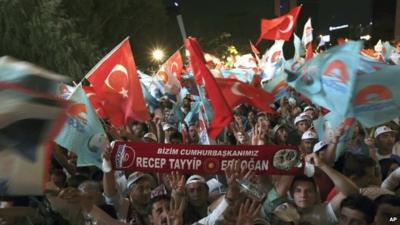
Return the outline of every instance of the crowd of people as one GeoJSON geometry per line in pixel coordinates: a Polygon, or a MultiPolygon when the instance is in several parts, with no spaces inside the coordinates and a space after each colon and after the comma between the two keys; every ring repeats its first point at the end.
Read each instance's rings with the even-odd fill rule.
{"type": "MultiPolygon", "coordinates": [[[[224,175],[165,173],[155,171],[151,173],[118,171],[93,167],[76,167],[76,154],[55,145],[51,164],[50,175],[45,196],[15,197],[1,197],[0,224],[57,224],[86,225],[92,224],[127,225],[183,225],[192,224],[213,225],[294,224],[327,225],[331,224],[350,225],[379,225],[400,224],[400,127],[400,117],[371,129],[366,129],[357,123],[351,138],[347,141],[344,154],[337,155],[337,143],[346,130],[344,125],[339,126],[333,133],[323,139],[319,138],[312,122],[325,114],[324,109],[315,105],[294,90],[289,87],[288,94],[272,106],[276,112],[272,113],[264,113],[249,105],[243,104],[233,109],[234,120],[216,140],[216,144],[243,145],[294,145],[298,147],[305,162],[304,173],[292,175],[256,175],[253,171],[240,168],[240,161],[236,161],[227,168],[224,175]],[[266,196],[258,200],[247,194],[239,184],[238,180],[249,180],[257,190],[266,196]]],[[[104,122],[104,126],[110,140],[121,140],[135,142],[177,144],[201,144],[198,120],[186,125],[188,133],[184,138],[175,121],[170,121],[174,103],[167,97],[160,99],[151,120],[146,122],[134,121],[129,125],[117,129],[104,122]]],[[[183,99],[180,109],[184,115],[189,113],[194,100],[190,94],[183,99]]],[[[112,146],[103,151],[104,164],[110,161],[112,146]]],[[[397,47],[400,53],[400,43],[397,47]]]]}

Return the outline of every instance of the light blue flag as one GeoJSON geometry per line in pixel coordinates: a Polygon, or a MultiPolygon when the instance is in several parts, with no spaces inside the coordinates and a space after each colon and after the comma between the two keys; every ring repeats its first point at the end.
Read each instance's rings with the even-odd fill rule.
{"type": "Polygon", "coordinates": [[[303,46],[301,42],[301,40],[294,32],[294,37],[293,42],[295,50],[294,56],[293,58],[297,60],[301,58],[305,53],[304,47],[303,46]]]}
{"type": "Polygon", "coordinates": [[[308,61],[299,68],[297,73],[300,75],[289,73],[287,78],[288,84],[304,95],[317,105],[324,107],[341,115],[346,115],[350,104],[355,79],[357,70],[360,60],[360,56],[359,52],[363,43],[350,41],[344,45],[336,46],[308,61]]]}
{"type": "Polygon", "coordinates": [[[350,117],[346,117],[338,114],[334,112],[330,112],[325,115],[320,117],[312,122],[320,140],[325,140],[328,142],[330,142],[334,136],[337,127],[343,122],[345,126],[345,132],[338,141],[336,148],[336,159],[343,155],[346,149],[347,142],[352,138],[354,128],[356,124],[354,119],[350,117]]]}
{"type": "Polygon", "coordinates": [[[382,69],[391,65],[381,62],[370,57],[364,56],[366,55],[361,55],[361,58],[358,70],[358,74],[370,73],[381,70],[382,69]]]}
{"type": "Polygon", "coordinates": [[[274,100],[275,102],[280,100],[283,97],[287,96],[288,92],[288,85],[286,81],[287,75],[288,74],[284,72],[280,72],[279,74],[272,79],[268,81],[263,83],[263,89],[268,92],[274,95],[274,100]]]}
{"type": "Polygon", "coordinates": [[[156,98],[153,97],[149,91],[146,86],[142,81],[141,84],[141,85],[144,98],[147,105],[151,113],[154,113],[154,111],[158,106],[159,103],[156,98]]]}
{"type": "Polygon", "coordinates": [[[171,110],[168,118],[166,118],[167,122],[172,123],[170,124],[175,124],[177,126],[179,122],[183,121],[184,117],[184,115],[181,109],[179,104],[173,103],[173,106],[171,110]]]}
{"type": "Polygon", "coordinates": [[[189,125],[190,124],[194,123],[198,121],[199,112],[201,103],[200,101],[196,101],[191,105],[191,109],[185,117],[184,121],[189,125]]]}
{"type": "Polygon", "coordinates": [[[391,62],[391,58],[392,54],[394,54],[396,51],[395,47],[394,47],[387,41],[386,40],[383,44],[382,51],[382,55],[386,63],[387,62],[391,62]]]}
{"type": "Polygon", "coordinates": [[[372,127],[389,121],[396,117],[400,116],[400,75],[400,66],[394,65],[386,67],[379,71],[358,76],[354,89],[354,94],[352,102],[352,112],[357,120],[365,127],[372,127]]]}
{"type": "Polygon", "coordinates": [[[77,162],[77,166],[89,166],[93,165],[101,168],[102,161],[101,154],[109,142],[101,123],[91,105],[85,93],[79,85],[72,94],[69,99],[72,103],[67,110],[67,121],[58,136],[56,137],[55,142],[61,146],[77,154],[78,157],[77,162]]]}
{"type": "Polygon", "coordinates": [[[231,78],[239,80],[246,83],[251,83],[255,74],[254,70],[250,69],[243,69],[237,68],[235,69],[225,70],[221,70],[221,73],[224,78],[231,78]]]}

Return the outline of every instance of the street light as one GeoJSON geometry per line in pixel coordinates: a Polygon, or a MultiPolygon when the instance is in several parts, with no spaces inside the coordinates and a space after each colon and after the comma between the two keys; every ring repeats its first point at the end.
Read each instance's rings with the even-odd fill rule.
{"type": "Polygon", "coordinates": [[[163,50],[159,49],[154,49],[152,52],[152,56],[153,60],[157,62],[161,62],[164,58],[165,55],[163,50]]]}

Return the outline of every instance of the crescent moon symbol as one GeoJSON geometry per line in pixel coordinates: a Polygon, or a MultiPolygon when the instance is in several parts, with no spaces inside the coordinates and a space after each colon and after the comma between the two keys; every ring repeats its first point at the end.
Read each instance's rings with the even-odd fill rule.
{"type": "Polygon", "coordinates": [[[109,80],[110,77],[114,72],[119,71],[125,74],[125,75],[128,81],[128,72],[126,68],[122,65],[120,64],[116,64],[118,65],[115,65],[111,71],[107,76],[107,77],[105,81],[106,86],[107,86],[111,89],[115,91],[119,91],[120,90],[116,90],[110,85],[109,80]]]}
{"type": "Polygon", "coordinates": [[[239,82],[235,82],[231,89],[231,90],[234,95],[241,96],[245,96],[239,89],[240,82],[239,84],[239,82]]]}
{"type": "Polygon", "coordinates": [[[289,19],[289,23],[287,27],[285,28],[287,29],[279,29],[280,32],[285,33],[289,32],[292,28],[294,24],[294,19],[292,15],[287,15],[286,19],[287,18],[289,19]]]}

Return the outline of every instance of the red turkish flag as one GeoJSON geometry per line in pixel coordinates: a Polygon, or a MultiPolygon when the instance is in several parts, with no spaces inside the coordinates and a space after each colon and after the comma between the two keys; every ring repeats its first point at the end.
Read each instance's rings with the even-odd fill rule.
{"type": "Polygon", "coordinates": [[[203,81],[206,94],[210,101],[214,115],[212,120],[208,129],[208,133],[210,137],[215,138],[220,132],[223,129],[233,120],[233,117],[231,109],[227,103],[220,89],[217,84],[216,80],[206,66],[206,63],[203,52],[200,47],[196,39],[192,38],[185,39],[185,44],[186,48],[189,52],[189,57],[191,65],[196,82],[200,85],[197,81],[203,81]]]}
{"type": "Polygon", "coordinates": [[[216,80],[223,93],[228,104],[232,108],[233,108],[240,104],[245,103],[251,104],[264,112],[273,112],[273,110],[268,106],[274,102],[274,98],[272,94],[268,93],[263,90],[242,82],[235,79],[231,79],[217,78],[216,80]]]}
{"type": "Polygon", "coordinates": [[[86,77],[92,85],[94,91],[100,102],[103,103],[105,113],[114,127],[120,127],[127,124],[133,120],[142,121],[150,120],[150,115],[146,106],[136,68],[128,37],[126,38],[106,56],[90,71],[86,77]]]}
{"type": "Polygon", "coordinates": [[[172,74],[176,79],[180,81],[181,79],[182,72],[183,68],[183,63],[181,55],[178,49],[167,61],[166,64],[166,71],[168,74],[172,74]]]}
{"type": "Polygon", "coordinates": [[[82,88],[85,92],[87,97],[91,103],[91,104],[95,110],[98,117],[102,118],[106,118],[106,114],[102,104],[98,97],[97,97],[93,87],[89,86],[83,86],[82,84],[82,88]]]}
{"type": "Polygon", "coordinates": [[[293,32],[296,25],[298,16],[301,9],[302,5],[299,6],[294,8],[288,13],[282,16],[268,20],[269,19],[262,19],[261,22],[261,34],[256,44],[257,46],[262,39],[273,40],[283,40],[288,41],[290,38],[293,32]]]}

